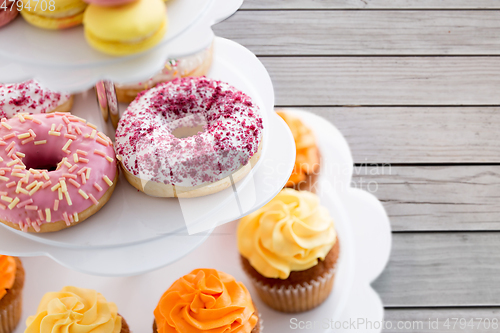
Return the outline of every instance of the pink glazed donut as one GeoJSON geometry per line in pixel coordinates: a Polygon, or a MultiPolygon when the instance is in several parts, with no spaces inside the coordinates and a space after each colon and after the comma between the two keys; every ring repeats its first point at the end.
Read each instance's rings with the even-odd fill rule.
{"type": "Polygon", "coordinates": [[[226,83],[202,77],[176,79],[141,93],[130,105],[120,120],[115,134],[117,158],[120,162],[126,178],[133,186],[149,195],[160,197],[197,197],[217,192],[229,187],[244,177],[259,159],[261,148],[263,124],[258,107],[247,95],[226,83]]]}
{"type": "Polygon", "coordinates": [[[0,222],[13,228],[27,232],[54,232],[80,223],[98,211],[109,199],[114,189],[118,175],[113,146],[110,139],[85,120],[70,114],[55,112],[57,113],[31,115],[20,114],[8,120],[3,118],[0,123],[0,222]]]}

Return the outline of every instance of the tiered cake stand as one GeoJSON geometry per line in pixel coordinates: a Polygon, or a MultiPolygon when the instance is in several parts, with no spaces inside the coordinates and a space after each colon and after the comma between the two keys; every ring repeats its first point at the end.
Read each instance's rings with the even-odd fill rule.
{"type": "MultiPolygon", "coordinates": [[[[80,225],[59,232],[46,234],[28,234],[5,227],[0,227],[0,252],[20,256],[31,256],[48,255],[63,265],[87,273],[110,276],[126,276],[139,274],[156,269],[176,261],[204,242],[216,226],[238,219],[261,207],[275,196],[286,182],[294,164],[295,150],[292,136],[286,124],[273,111],[274,100],[272,84],[264,67],[253,54],[243,47],[228,40],[217,38],[214,45],[214,64],[207,76],[228,82],[250,95],[261,108],[264,123],[263,146],[261,157],[248,176],[228,189],[205,197],[185,199],[169,199],[149,197],[133,188],[122,176],[109,202],[96,214],[80,225]]],[[[77,96],[73,113],[103,127],[104,123],[98,110],[93,90],[77,96]]]]}
{"type": "MultiPolygon", "coordinates": [[[[320,178],[320,199],[329,210],[335,221],[340,243],[340,253],[334,290],[326,302],[314,310],[300,314],[283,314],[270,309],[253,292],[251,285],[240,266],[235,234],[237,222],[228,223],[217,228],[206,242],[182,259],[163,268],[139,276],[106,278],[89,275],[67,269],[44,257],[24,258],[23,262],[28,270],[25,294],[31,298],[24,302],[24,318],[36,311],[38,301],[47,290],[60,290],[66,283],[102,291],[106,298],[117,303],[121,313],[125,316],[133,332],[149,332],[153,311],[161,295],[178,277],[196,268],[209,267],[230,273],[249,287],[264,322],[264,332],[292,333],[299,331],[315,333],[340,332],[353,332],[349,323],[361,320],[371,323],[371,330],[361,325],[356,332],[380,332],[383,318],[383,304],[370,284],[383,270],[389,257],[391,242],[390,223],[379,201],[369,193],[350,187],[353,161],[346,141],[335,127],[317,116],[304,112],[295,112],[317,134],[322,156],[322,172],[320,178]]],[[[164,253],[153,252],[143,259],[164,255],[164,253]]],[[[133,258],[135,254],[128,252],[123,254],[124,258],[133,258]]],[[[21,333],[25,330],[21,325],[15,333],[21,333]]],[[[115,265],[110,259],[107,265],[115,265]]]]}
{"type": "MultiPolygon", "coordinates": [[[[134,332],[148,332],[151,326],[153,310],[160,296],[174,280],[195,268],[211,267],[226,271],[250,285],[239,267],[235,236],[236,220],[263,206],[281,190],[292,170],[295,158],[294,142],[288,127],[273,111],[274,101],[273,87],[266,69],[250,51],[231,41],[214,37],[210,26],[232,15],[241,6],[242,0],[169,0],[168,5],[169,31],[160,45],[148,52],[123,58],[108,57],[93,50],[84,42],[82,27],[53,33],[33,28],[20,19],[0,31],[0,82],[17,82],[34,77],[51,88],[77,93],[73,113],[87,119],[113,138],[114,128],[103,121],[94,90],[87,90],[102,80],[124,83],[144,80],[156,73],[168,58],[176,58],[196,53],[214,42],[214,62],[208,76],[229,83],[250,95],[260,108],[264,123],[263,149],[261,157],[248,176],[228,189],[205,197],[190,199],[166,199],[149,197],[138,192],[121,177],[112,197],[102,210],[80,225],[52,234],[26,234],[0,225],[0,253],[24,257],[27,274],[24,307],[24,318],[35,312],[39,300],[44,293],[70,284],[99,290],[110,300],[115,301],[134,332]],[[50,257],[62,265],[57,264],[44,256],[50,257]]],[[[264,332],[294,332],[292,318],[298,323],[312,321],[319,325],[310,332],[343,331],[333,326],[324,324],[325,319],[335,323],[359,317],[381,322],[384,308],[370,284],[380,273],[387,262],[391,243],[389,222],[381,204],[368,193],[350,188],[353,161],[347,144],[336,128],[318,117],[304,112],[298,114],[317,134],[322,154],[321,199],[335,219],[341,246],[335,287],[331,297],[320,307],[305,314],[289,316],[272,311],[253,296],[264,321],[264,332]]],[[[22,322],[15,333],[25,331],[22,322]]]]}

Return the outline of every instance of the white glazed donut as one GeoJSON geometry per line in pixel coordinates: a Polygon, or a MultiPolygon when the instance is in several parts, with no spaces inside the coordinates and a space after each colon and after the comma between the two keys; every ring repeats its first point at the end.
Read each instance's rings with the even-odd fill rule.
{"type": "Polygon", "coordinates": [[[0,118],[10,118],[19,113],[36,114],[54,112],[69,112],[73,103],[73,98],[70,94],[62,92],[56,92],[44,87],[34,80],[30,80],[25,82],[12,84],[0,84],[0,118]]]}
{"type": "Polygon", "coordinates": [[[202,77],[177,79],[160,85],[143,93],[129,106],[120,120],[116,134],[116,151],[128,181],[136,188],[152,196],[169,197],[197,197],[217,192],[231,186],[231,175],[233,182],[237,182],[247,174],[259,158],[263,126],[258,107],[248,96],[226,83],[202,77]],[[181,130],[191,131],[191,134],[182,135],[181,130]]]}

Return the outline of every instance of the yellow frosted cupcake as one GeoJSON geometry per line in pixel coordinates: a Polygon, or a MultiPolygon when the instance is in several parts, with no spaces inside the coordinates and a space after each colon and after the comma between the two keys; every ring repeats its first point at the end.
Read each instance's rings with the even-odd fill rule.
{"type": "Polygon", "coordinates": [[[20,321],[22,310],[22,296],[24,284],[25,274],[22,263],[19,258],[12,257],[4,255],[0,255],[0,333],[12,333],[15,329],[20,321]]]}
{"type": "Polygon", "coordinates": [[[28,4],[29,0],[20,0],[23,4],[23,9],[20,13],[28,23],[40,28],[54,30],[69,28],[81,24],[83,20],[83,15],[87,5],[86,3],[80,0],[49,0],[41,2],[35,7],[35,3],[32,2],[31,9],[24,7],[28,4]]]}
{"type": "Polygon", "coordinates": [[[212,269],[196,269],[176,281],[162,296],[154,312],[155,319],[153,327],[153,333],[192,333],[215,332],[253,333],[260,333],[259,317],[248,291],[242,283],[236,281],[231,275],[212,269]]]}
{"type": "Polygon", "coordinates": [[[94,333],[129,333],[129,328],[125,320],[118,314],[116,305],[111,302],[107,302],[103,295],[93,290],[68,286],[63,288],[60,292],[50,292],[44,295],[39,305],[36,315],[29,317],[26,321],[26,328],[25,333],[65,332],[94,333]]]}
{"type": "Polygon", "coordinates": [[[284,312],[300,312],[307,311],[320,305],[329,295],[333,286],[335,271],[335,267],[339,254],[339,244],[334,222],[326,208],[321,205],[317,196],[311,192],[288,189],[284,189],[272,200],[262,208],[241,219],[237,231],[238,245],[244,270],[250,278],[260,297],[268,305],[274,309],[284,312]]]}
{"type": "Polygon", "coordinates": [[[167,20],[165,3],[161,0],[138,0],[131,3],[118,6],[101,6],[94,4],[89,5],[85,12],[83,21],[86,40],[93,48],[104,53],[115,56],[122,56],[141,52],[151,48],[160,42],[163,38],[167,30],[167,20]]]}

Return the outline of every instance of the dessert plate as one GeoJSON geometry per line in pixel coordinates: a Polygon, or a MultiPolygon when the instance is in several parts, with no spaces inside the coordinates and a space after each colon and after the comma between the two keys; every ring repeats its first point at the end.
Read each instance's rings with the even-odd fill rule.
{"type": "Polygon", "coordinates": [[[241,5],[244,0],[170,0],[167,5],[169,25],[168,31],[161,43],[151,50],[139,54],[122,57],[109,56],[92,49],[85,41],[82,26],[60,31],[51,31],[33,27],[20,18],[0,30],[0,82],[20,82],[27,79],[35,78],[52,89],[72,92],[81,92],[89,88],[99,80],[106,79],[121,83],[136,82],[149,78],[162,68],[166,59],[190,55],[208,47],[213,38],[212,25],[225,19],[234,13],[241,5]]]}
{"type": "MultiPolygon", "coordinates": [[[[40,234],[29,234],[9,228],[2,224],[0,228],[0,253],[22,256],[48,255],[65,266],[88,273],[111,276],[137,274],[156,269],[179,259],[201,244],[216,226],[235,220],[259,208],[273,198],[285,184],[294,165],[295,151],[293,139],[287,126],[273,111],[274,98],[272,84],[265,68],[251,52],[238,44],[221,38],[216,38],[214,46],[214,64],[208,76],[228,82],[249,95],[260,107],[264,125],[263,147],[260,159],[247,176],[233,186],[215,194],[193,199],[157,198],[148,196],[136,190],[121,176],[111,199],[100,211],[81,224],[56,233],[40,234]]],[[[89,91],[75,98],[74,114],[86,118],[103,129],[105,126],[93,92],[89,91]]]]}
{"type": "MultiPolygon", "coordinates": [[[[341,246],[334,289],[327,301],[317,308],[302,314],[283,314],[268,308],[257,296],[240,266],[236,240],[236,221],[217,228],[204,244],[181,260],[167,267],[140,276],[119,278],[107,278],[92,276],[69,270],[44,257],[23,259],[27,273],[23,317],[23,322],[28,315],[35,313],[39,301],[45,292],[57,290],[68,284],[98,290],[110,301],[116,302],[120,313],[125,317],[133,332],[150,332],[153,319],[153,310],[164,291],[178,278],[196,268],[205,267],[214,268],[229,273],[248,287],[263,320],[264,332],[289,333],[299,331],[316,333],[358,331],[380,332],[380,329],[364,330],[361,324],[355,329],[349,329],[351,321],[357,322],[359,318],[379,324],[383,319],[383,306],[378,296],[369,285],[381,272],[389,257],[391,238],[389,221],[379,201],[366,192],[349,187],[352,160],[347,144],[337,129],[321,118],[304,112],[297,112],[302,119],[316,131],[323,156],[319,192],[323,204],[328,207],[335,220],[341,246]]],[[[25,328],[22,323],[15,333],[23,333],[25,328]]],[[[150,253],[145,260],[158,254],[150,253]]],[[[126,259],[131,254],[123,254],[126,259]]]]}

